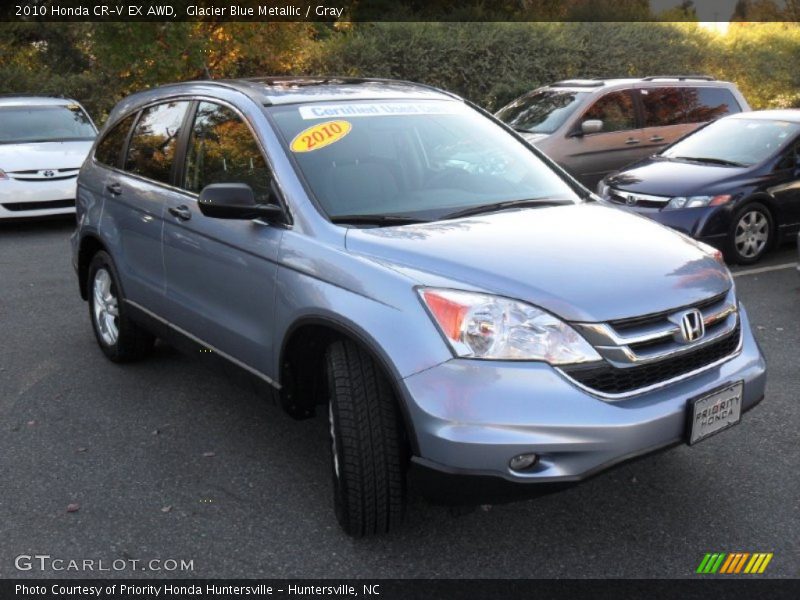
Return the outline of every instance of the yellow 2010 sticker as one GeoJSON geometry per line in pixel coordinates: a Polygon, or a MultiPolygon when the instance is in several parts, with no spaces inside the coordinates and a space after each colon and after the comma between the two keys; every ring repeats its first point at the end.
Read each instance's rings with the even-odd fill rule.
{"type": "Polygon", "coordinates": [[[334,143],[340,140],[348,134],[352,128],[351,122],[341,120],[334,120],[314,125],[302,131],[295,136],[290,145],[290,149],[295,153],[314,151],[334,143]]]}

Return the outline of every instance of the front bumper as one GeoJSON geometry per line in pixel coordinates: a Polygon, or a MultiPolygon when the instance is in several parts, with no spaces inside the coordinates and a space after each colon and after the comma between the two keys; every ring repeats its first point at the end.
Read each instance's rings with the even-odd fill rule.
{"type": "MultiPolygon", "coordinates": [[[[685,441],[687,401],[730,382],[744,380],[742,412],[749,410],[763,398],[766,381],[766,364],[750,329],[745,309],[741,307],[742,342],[740,351],[723,363],[656,390],[610,402],[577,387],[549,365],[540,363],[451,360],[403,380],[409,417],[414,424],[418,453],[413,459],[412,473],[424,484],[428,495],[442,496],[441,491],[455,492],[452,479],[471,480],[483,487],[492,482],[502,492],[540,493],[585,479],[613,465],[685,441]],[[513,471],[508,465],[512,456],[533,452],[540,456],[535,466],[524,472],[513,471]],[[444,484],[435,490],[437,480],[444,484]]],[[[498,499],[493,492],[486,500],[498,499]]],[[[735,435],[736,427],[724,435],[735,435]]]]}
{"type": "Polygon", "coordinates": [[[731,207],[724,206],[693,208],[672,210],[662,210],[657,208],[627,207],[615,204],[614,206],[634,212],[713,246],[722,249],[730,229],[732,217],[731,207]]]}
{"type": "Polygon", "coordinates": [[[77,176],[63,179],[49,180],[22,181],[11,179],[0,181],[0,219],[40,217],[75,213],[75,205],[77,176]]]}

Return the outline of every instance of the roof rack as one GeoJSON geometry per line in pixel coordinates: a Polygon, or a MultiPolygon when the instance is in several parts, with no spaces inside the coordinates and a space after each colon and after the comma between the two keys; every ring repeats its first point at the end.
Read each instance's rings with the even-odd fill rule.
{"type": "Polygon", "coordinates": [[[26,97],[33,98],[40,98],[63,99],[68,99],[62,94],[57,95],[49,94],[23,93],[0,93],[0,98],[26,97]]]}
{"type": "Polygon", "coordinates": [[[658,75],[654,76],[643,77],[641,81],[651,81],[664,79],[681,81],[690,80],[713,81],[717,80],[713,77],[705,75],[658,75]]]}
{"type": "MultiPolygon", "coordinates": [[[[464,100],[456,94],[427,84],[397,79],[343,76],[289,76],[258,77],[236,78],[218,80],[208,79],[197,80],[193,83],[205,83],[224,86],[243,91],[242,86],[254,91],[260,91],[261,86],[269,86],[284,83],[303,83],[307,85],[344,84],[368,83],[372,82],[398,84],[406,85],[433,91],[460,101],[464,100]]],[[[258,100],[265,105],[271,105],[270,101],[265,97],[258,100]]]]}
{"type": "Polygon", "coordinates": [[[569,80],[563,80],[552,84],[548,87],[600,87],[605,85],[604,80],[594,79],[573,79],[569,80]]]}

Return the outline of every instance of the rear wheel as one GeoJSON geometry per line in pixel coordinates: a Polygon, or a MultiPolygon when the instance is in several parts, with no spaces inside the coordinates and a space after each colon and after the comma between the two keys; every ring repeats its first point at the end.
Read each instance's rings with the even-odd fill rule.
{"type": "Polygon", "coordinates": [[[97,342],[106,356],[114,362],[125,362],[141,359],[151,351],[156,338],[141,326],[128,318],[121,294],[117,274],[109,255],[103,251],[99,251],[93,257],[88,270],[88,282],[90,315],[97,342]]]}
{"type": "Polygon", "coordinates": [[[772,243],[773,225],[771,213],[767,207],[757,202],[752,202],[741,208],[734,216],[728,242],[728,254],[733,261],[742,264],[751,264],[760,260],[772,243]]]}
{"type": "Polygon", "coordinates": [[[335,509],[337,518],[344,531],[354,537],[385,533],[401,522],[405,506],[407,454],[405,436],[397,404],[388,381],[372,358],[351,341],[337,341],[328,348],[326,355],[329,403],[328,412],[330,432],[335,509]]]}

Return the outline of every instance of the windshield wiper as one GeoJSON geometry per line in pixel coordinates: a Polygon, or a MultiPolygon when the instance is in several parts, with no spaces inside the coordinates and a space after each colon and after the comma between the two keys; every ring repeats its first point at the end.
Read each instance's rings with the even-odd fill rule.
{"type": "Polygon", "coordinates": [[[566,199],[562,200],[548,199],[528,199],[498,202],[469,207],[443,215],[440,219],[451,219],[504,210],[504,209],[515,208],[542,207],[557,206],[575,204],[571,201],[566,199]]]}
{"type": "Polygon", "coordinates": [[[352,224],[381,225],[399,225],[421,223],[426,221],[416,218],[401,215],[379,214],[372,215],[368,214],[354,214],[352,215],[337,215],[330,218],[331,222],[335,223],[352,224]]]}
{"type": "Polygon", "coordinates": [[[677,156],[673,156],[674,159],[721,165],[723,166],[744,167],[748,166],[746,164],[728,160],[709,157],[699,157],[677,156]]]}

